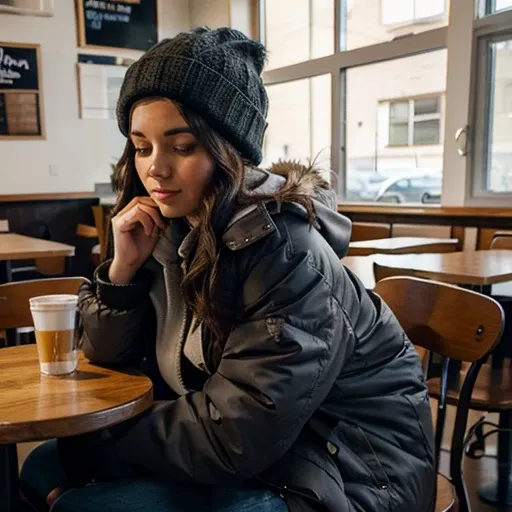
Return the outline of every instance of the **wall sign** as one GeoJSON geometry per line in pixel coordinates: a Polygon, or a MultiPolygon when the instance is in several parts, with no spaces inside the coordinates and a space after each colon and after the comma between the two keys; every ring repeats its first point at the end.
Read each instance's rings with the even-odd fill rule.
{"type": "Polygon", "coordinates": [[[42,120],[42,115],[40,59],[40,46],[20,43],[0,43],[0,139],[27,138],[44,138],[44,128],[42,120]]]}
{"type": "Polygon", "coordinates": [[[157,0],[76,0],[78,25],[79,47],[121,48],[146,51],[157,42],[158,34],[157,0]]]}

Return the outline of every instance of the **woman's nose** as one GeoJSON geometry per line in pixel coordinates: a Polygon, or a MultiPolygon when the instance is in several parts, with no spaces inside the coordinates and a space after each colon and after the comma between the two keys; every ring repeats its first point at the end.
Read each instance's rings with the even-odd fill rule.
{"type": "Polygon", "coordinates": [[[152,160],[148,172],[151,177],[162,179],[168,179],[172,174],[172,164],[170,159],[164,154],[160,152],[154,152],[152,160]]]}

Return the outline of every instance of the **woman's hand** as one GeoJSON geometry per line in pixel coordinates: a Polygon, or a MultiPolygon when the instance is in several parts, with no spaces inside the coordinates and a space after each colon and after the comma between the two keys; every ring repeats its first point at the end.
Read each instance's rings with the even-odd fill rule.
{"type": "Polygon", "coordinates": [[[158,230],[167,228],[155,202],[149,197],[136,197],[112,219],[112,224],[114,243],[114,258],[109,270],[109,280],[115,284],[128,284],[151,254],[155,247],[158,239],[158,230]]]}

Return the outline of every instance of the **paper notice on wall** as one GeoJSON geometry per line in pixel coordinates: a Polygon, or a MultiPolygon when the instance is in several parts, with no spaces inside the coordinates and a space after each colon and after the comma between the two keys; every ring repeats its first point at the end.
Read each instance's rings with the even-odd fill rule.
{"type": "Polygon", "coordinates": [[[80,117],[83,119],[116,119],[116,114],[115,109],[120,90],[127,68],[124,66],[119,66],[79,63],[78,68],[79,91],[80,105],[80,117]]]}

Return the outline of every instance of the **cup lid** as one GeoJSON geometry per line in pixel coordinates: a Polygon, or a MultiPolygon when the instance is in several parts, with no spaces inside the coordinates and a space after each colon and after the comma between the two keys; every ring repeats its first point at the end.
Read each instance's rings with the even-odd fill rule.
{"type": "Polygon", "coordinates": [[[30,309],[33,311],[52,311],[72,309],[76,309],[78,300],[78,295],[66,294],[55,294],[53,295],[36,296],[29,299],[30,309]]]}

